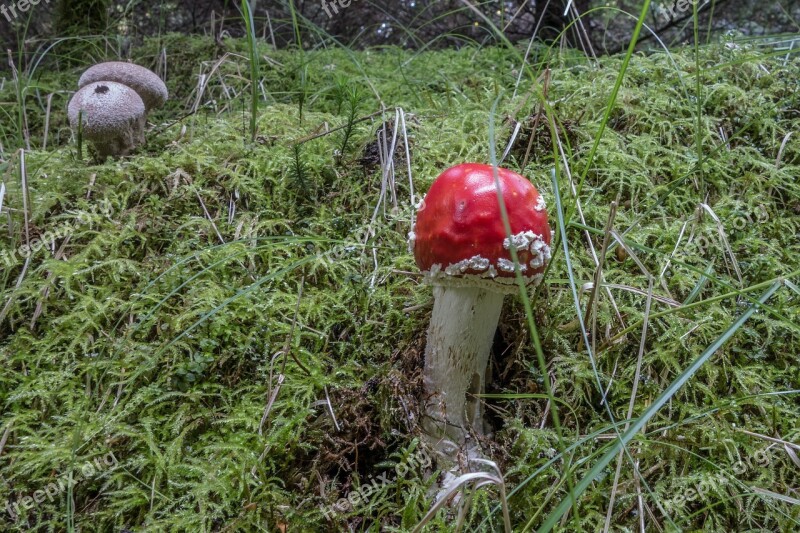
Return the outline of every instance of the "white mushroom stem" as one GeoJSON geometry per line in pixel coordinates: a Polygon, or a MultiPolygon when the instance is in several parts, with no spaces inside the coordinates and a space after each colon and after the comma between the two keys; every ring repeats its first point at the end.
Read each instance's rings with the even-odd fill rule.
{"type": "Polygon", "coordinates": [[[426,415],[423,420],[423,428],[437,450],[452,460],[465,443],[471,449],[470,434],[483,435],[488,428],[484,427],[482,400],[475,395],[483,394],[485,388],[487,364],[505,293],[479,287],[433,285],[434,305],[431,321],[428,329],[425,356],[424,381],[426,415]]]}

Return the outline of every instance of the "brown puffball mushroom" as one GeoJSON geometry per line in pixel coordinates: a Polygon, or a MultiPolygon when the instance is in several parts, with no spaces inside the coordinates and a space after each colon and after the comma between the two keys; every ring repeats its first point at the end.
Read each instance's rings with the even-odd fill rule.
{"type": "Polygon", "coordinates": [[[144,142],[144,132],[146,108],[139,94],[128,86],[116,82],[102,81],[86,85],[73,95],[68,107],[68,114],[71,126],[77,134],[79,115],[82,110],[82,135],[96,147],[100,161],[104,161],[108,155],[116,157],[126,155],[144,142]]]}
{"type": "Polygon", "coordinates": [[[123,84],[131,88],[138,93],[144,103],[147,114],[153,109],[161,107],[168,98],[168,91],[166,86],[159,76],[146,68],[132,63],[114,61],[101,63],[91,67],[84,72],[78,82],[79,88],[98,81],[109,81],[123,84]]]}

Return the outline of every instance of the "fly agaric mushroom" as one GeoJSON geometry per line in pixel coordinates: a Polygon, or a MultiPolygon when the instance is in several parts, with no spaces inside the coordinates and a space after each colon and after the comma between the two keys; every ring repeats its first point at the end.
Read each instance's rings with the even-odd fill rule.
{"type": "Polygon", "coordinates": [[[147,114],[152,109],[161,107],[168,98],[168,90],[161,78],[147,68],[131,63],[113,61],[98,64],[91,67],[84,72],[80,78],[78,84],[80,89],[91,83],[102,81],[108,81],[120,83],[129,87],[138,93],[144,103],[147,114]]]}
{"type": "Polygon", "coordinates": [[[475,447],[469,444],[470,434],[485,435],[489,430],[484,421],[482,404],[477,396],[484,392],[488,359],[505,295],[519,291],[510,247],[516,248],[519,269],[526,284],[537,285],[550,258],[551,231],[548,224],[544,201],[534,186],[525,178],[507,169],[497,168],[499,187],[506,208],[512,236],[508,239],[501,212],[493,167],[485,164],[460,164],[445,171],[434,182],[418,210],[417,221],[409,237],[417,265],[433,286],[434,306],[427,334],[424,375],[425,407],[422,429],[440,453],[452,461],[463,444],[470,451],[475,447]]]}
{"type": "Polygon", "coordinates": [[[145,106],[140,96],[132,89],[120,83],[104,81],[93,83],[85,86],[75,93],[68,106],[68,113],[71,126],[74,130],[78,130],[79,117],[82,113],[82,135],[95,146],[101,162],[108,156],[118,156],[125,155],[144,142],[145,106]]]}

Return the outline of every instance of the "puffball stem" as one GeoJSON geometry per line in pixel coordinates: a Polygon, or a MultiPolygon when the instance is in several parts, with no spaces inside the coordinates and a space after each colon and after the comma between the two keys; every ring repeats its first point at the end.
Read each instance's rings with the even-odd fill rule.
{"type": "Polygon", "coordinates": [[[433,285],[434,305],[431,321],[428,329],[425,353],[424,383],[426,416],[423,420],[423,429],[439,450],[452,457],[469,438],[471,431],[482,436],[485,432],[481,400],[475,396],[485,391],[487,365],[505,294],[477,287],[460,287],[433,285]]]}

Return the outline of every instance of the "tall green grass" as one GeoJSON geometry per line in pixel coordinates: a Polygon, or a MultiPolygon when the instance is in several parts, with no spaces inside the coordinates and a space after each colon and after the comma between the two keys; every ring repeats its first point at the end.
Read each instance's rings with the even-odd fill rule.
{"type": "Polygon", "coordinates": [[[248,54],[250,69],[250,142],[255,142],[257,134],[258,104],[259,96],[260,70],[260,55],[258,49],[253,14],[248,0],[241,0],[241,7],[246,30],[248,54]]]}

